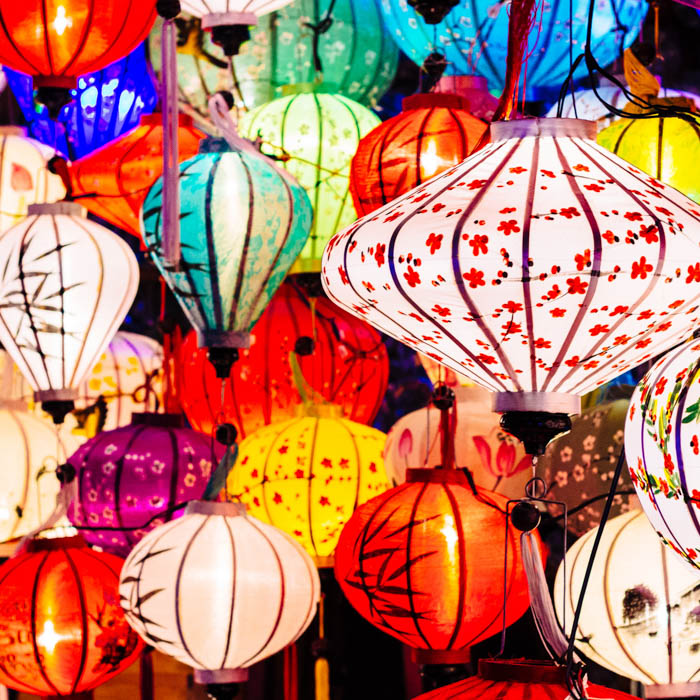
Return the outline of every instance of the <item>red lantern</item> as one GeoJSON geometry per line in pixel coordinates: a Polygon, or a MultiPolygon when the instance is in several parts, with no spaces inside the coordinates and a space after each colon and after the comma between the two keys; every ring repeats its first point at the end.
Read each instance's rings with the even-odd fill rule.
{"type": "Polygon", "coordinates": [[[357,509],[342,531],[335,554],[335,574],[345,595],[356,610],[377,627],[412,647],[418,663],[456,663],[468,661],[470,647],[502,630],[504,592],[504,566],[507,566],[506,624],[514,623],[527,609],[529,604],[526,580],[521,560],[519,539],[511,527],[508,531],[508,550],[506,559],[505,510],[507,500],[502,496],[479,489],[476,496],[462,471],[442,469],[408,469],[406,483],[377,496],[357,509]]]}
{"type": "Polygon", "coordinates": [[[287,281],[279,289],[252,331],[250,348],[243,349],[224,388],[223,407],[221,401],[221,383],[207,359],[206,349],[197,349],[195,334],[188,335],[183,346],[181,399],[187,418],[197,430],[209,434],[221,419],[235,424],[242,438],[267,424],[293,418],[302,400],[294,380],[290,362],[290,353],[295,352],[305,383],[323,399],[341,405],[344,416],[357,422],[370,423],[380,408],[388,381],[388,355],[378,332],[341,309],[324,297],[310,298],[295,282],[287,281]]]}
{"type": "MultiPolygon", "coordinates": [[[[141,116],[140,125],[120,138],[70,164],[68,168],[72,193],[86,209],[123,230],[137,236],[141,235],[139,219],[141,207],[150,188],[162,173],[163,128],[161,114],[141,116]]],[[[178,141],[180,162],[197,155],[199,143],[204,134],[194,127],[191,118],[180,114],[178,141]]]]}
{"type": "Polygon", "coordinates": [[[30,540],[25,550],[0,566],[0,683],[22,692],[43,696],[70,696],[87,691],[105,682],[135,661],[143,649],[143,644],[127,623],[120,605],[118,587],[122,560],[116,556],[89,550],[81,536],[65,538],[30,540]]]}
{"type": "Polygon", "coordinates": [[[350,189],[356,210],[360,216],[367,214],[466,158],[478,143],[489,124],[473,116],[468,110],[467,100],[451,94],[419,94],[405,98],[402,104],[403,112],[382,123],[362,138],[351,164],[350,189]]]}

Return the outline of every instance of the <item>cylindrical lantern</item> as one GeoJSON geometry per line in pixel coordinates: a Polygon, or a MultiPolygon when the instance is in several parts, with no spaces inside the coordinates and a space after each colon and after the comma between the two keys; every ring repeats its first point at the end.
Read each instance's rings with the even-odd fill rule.
{"type": "Polygon", "coordinates": [[[314,558],[318,566],[330,566],[341,531],[356,507],[389,487],[382,458],[385,435],[378,430],[334,416],[340,410],[322,406],[315,409],[326,417],[305,416],[292,420],[263,427],[240,443],[237,463],[229,475],[228,492],[243,501],[253,515],[276,526],[295,538],[314,558]]]}
{"type": "Polygon", "coordinates": [[[194,668],[196,681],[204,683],[226,683],[246,679],[247,667],[275,653],[299,637],[314,617],[320,594],[319,578],[310,558],[297,543],[275,528],[248,515],[241,504],[195,501],[190,503],[184,517],[150,532],[132,551],[122,569],[120,591],[122,606],[131,625],[148,644],[194,668]]]}
{"type": "Polygon", "coordinates": [[[409,469],[406,483],[392,489],[359,507],[343,529],[336,552],[335,575],[345,595],[356,610],[375,626],[412,647],[419,663],[456,663],[468,661],[471,646],[502,630],[504,597],[506,606],[506,625],[512,624],[527,610],[529,603],[525,574],[522,566],[519,535],[510,526],[506,556],[505,498],[484,490],[473,493],[463,472],[451,469],[409,469]]]}
{"type": "Polygon", "coordinates": [[[487,128],[487,124],[470,113],[465,99],[455,95],[435,93],[414,95],[404,99],[402,112],[382,123],[363,137],[352,160],[350,172],[350,189],[356,211],[360,215],[367,214],[443,171],[461,162],[472,152],[487,128]]]}
{"type": "Polygon", "coordinates": [[[313,224],[309,238],[294,268],[293,272],[317,272],[320,268],[320,259],[325,245],[335,232],[351,223],[356,217],[349,191],[350,162],[362,137],[379,124],[379,120],[369,109],[341,95],[320,93],[299,93],[277,99],[244,115],[240,122],[241,133],[252,140],[261,139],[263,152],[279,157],[286,168],[306,190],[314,210],[313,224]]]}
{"type": "Polygon", "coordinates": [[[170,414],[134,414],[132,424],[126,427],[103,432],[85,443],[67,461],[75,469],[77,482],[76,499],[68,510],[68,517],[76,527],[87,526],[84,535],[87,542],[124,557],[144,535],[158,524],[179,516],[183,511],[172,511],[173,506],[202,496],[213,468],[223,453],[223,447],[207,436],[183,427],[181,416],[170,414]],[[163,516],[142,529],[146,522],[159,514],[163,516]],[[128,528],[122,532],[108,528],[128,528]]]}
{"type": "Polygon", "coordinates": [[[695,467],[700,449],[698,422],[700,415],[700,386],[697,381],[700,374],[700,342],[692,340],[659,359],[637,386],[631,399],[624,432],[626,455],[631,477],[643,508],[659,538],[696,570],[700,568],[700,475],[695,467]]]}
{"type": "Polygon", "coordinates": [[[323,297],[311,298],[295,283],[288,281],[280,286],[251,332],[250,347],[241,351],[239,359],[225,385],[222,405],[220,383],[203,350],[197,350],[194,334],[187,336],[182,349],[181,380],[181,402],[189,421],[197,429],[209,435],[221,419],[236,425],[240,436],[245,437],[264,425],[294,418],[302,401],[292,368],[290,353],[294,355],[312,400],[330,401],[340,406],[345,417],[363,423],[370,423],[377,414],[387,387],[389,368],[388,354],[379,333],[323,297]]]}
{"type": "Polygon", "coordinates": [[[0,567],[0,627],[3,661],[0,665],[0,683],[23,693],[42,696],[73,696],[98,686],[122,671],[137,659],[144,647],[138,636],[128,625],[119,602],[118,580],[123,561],[114,555],[89,550],[81,537],[30,540],[25,549],[0,567]]]}
{"type": "MultiPolygon", "coordinates": [[[[585,595],[581,618],[576,632],[577,648],[588,658],[622,676],[636,680],[647,685],[645,697],[698,697],[700,682],[697,678],[698,575],[686,567],[664,547],[640,509],[613,518],[606,524],[585,595]]],[[[569,634],[583,579],[597,532],[596,528],[577,540],[566,554],[566,567],[560,566],[554,587],[553,596],[560,624],[565,620],[569,634]]]]}

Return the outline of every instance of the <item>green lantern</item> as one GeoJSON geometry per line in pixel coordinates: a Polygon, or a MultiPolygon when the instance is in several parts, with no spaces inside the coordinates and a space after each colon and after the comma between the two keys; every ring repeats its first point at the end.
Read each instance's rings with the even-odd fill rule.
{"type": "Polygon", "coordinates": [[[282,97],[243,115],[239,123],[241,135],[260,141],[263,152],[279,160],[306,190],[314,210],[314,219],[310,236],[292,272],[319,272],[321,267],[321,258],[325,245],[336,232],[354,221],[356,216],[349,190],[349,165],[361,138],[381,122],[375,114],[359,103],[337,94],[301,92],[282,97]]]}

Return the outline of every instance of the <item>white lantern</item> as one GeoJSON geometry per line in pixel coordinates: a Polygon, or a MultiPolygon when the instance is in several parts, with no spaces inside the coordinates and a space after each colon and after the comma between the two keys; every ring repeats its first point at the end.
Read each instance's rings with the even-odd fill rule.
{"type": "Polygon", "coordinates": [[[276,528],[247,515],[243,504],[195,501],[190,503],[184,516],[151,531],[137,544],[128,557],[121,572],[120,593],[127,620],[147,643],[195,669],[195,679],[201,683],[230,683],[245,680],[249,666],[275,653],[298,638],[314,617],[320,594],[319,577],[312,560],[296,542],[276,528]]]}
{"type": "Polygon", "coordinates": [[[138,263],[129,246],[116,234],[84,217],[84,209],[72,202],[31,205],[26,219],[0,236],[0,341],[33,388],[36,397],[59,423],[77,396],[79,385],[104,350],[124,318],[135,296],[139,278],[138,263]]]}
{"type": "MultiPolygon", "coordinates": [[[[645,697],[698,697],[700,690],[697,647],[700,642],[700,575],[688,569],[663,546],[641,510],[635,510],[611,519],[605,526],[587,589],[576,637],[576,647],[588,658],[622,676],[636,680],[646,685],[645,697]]],[[[566,589],[563,562],[557,574],[553,594],[558,617],[569,633],[583,580],[598,527],[579,538],[566,554],[566,589]]]]}

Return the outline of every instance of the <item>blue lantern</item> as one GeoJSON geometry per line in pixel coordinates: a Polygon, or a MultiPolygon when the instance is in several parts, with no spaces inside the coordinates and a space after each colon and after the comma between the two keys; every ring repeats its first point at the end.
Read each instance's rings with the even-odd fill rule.
{"type": "Polygon", "coordinates": [[[81,76],[78,80],[78,87],[72,91],[73,100],[62,109],[57,120],[51,119],[45,106],[35,102],[31,76],[4,67],[8,83],[19,105],[32,137],[73,160],[88,154],[137,126],[142,115],[151,114],[157,106],[158,96],[156,84],[146,60],[145,49],[143,43],[130,54],[99,71],[81,76]]]}
{"type": "MultiPolygon", "coordinates": [[[[480,75],[487,78],[491,89],[503,90],[506,66],[508,25],[510,3],[503,0],[461,0],[438,25],[428,25],[406,0],[377,0],[381,8],[385,26],[402,51],[420,65],[433,50],[444,54],[448,62],[446,75],[480,75]]],[[[585,47],[589,0],[572,0],[573,12],[571,16],[569,0],[548,0],[543,2],[529,40],[526,74],[527,85],[533,87],[559,87],[567,77],[569,70],[569,38],[571,25],[574,59],[585,47]]],[[[609,65],[635,40],[649,5],[647,0],[596,0],[593,27],[592,51],[600,65],[609,65]]],[[[586,75],[586,67],[581,63],[575,74],[576,79],[586,75]]]]}

